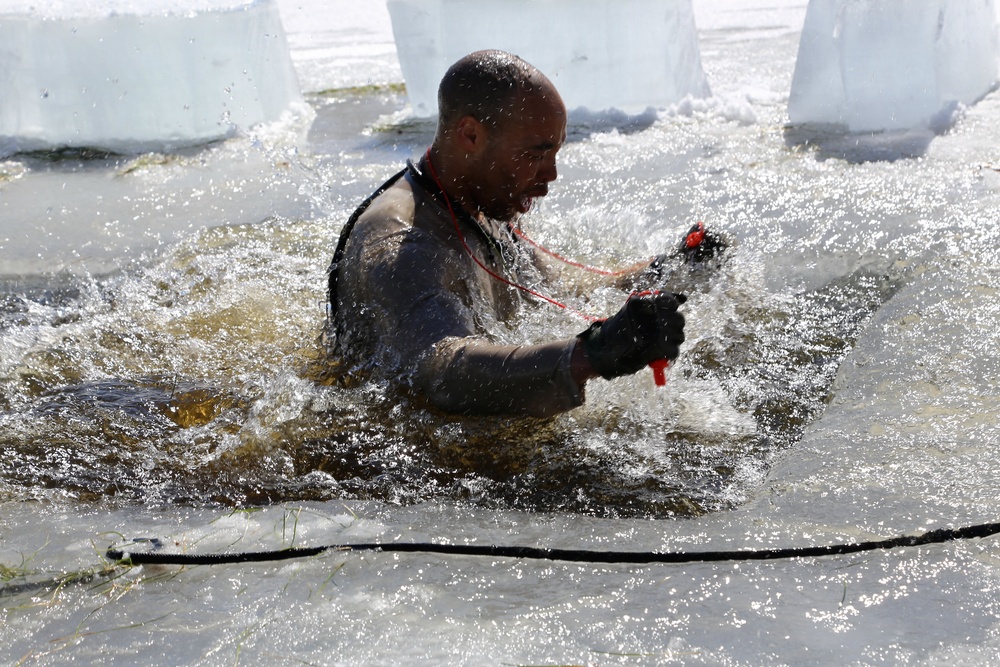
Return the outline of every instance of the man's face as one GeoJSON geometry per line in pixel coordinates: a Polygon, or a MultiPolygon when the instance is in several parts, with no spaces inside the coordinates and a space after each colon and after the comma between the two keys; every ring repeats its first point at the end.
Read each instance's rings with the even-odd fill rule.
{"type": "Polygon", "coordinates": [[[473,181],[473,195],[480,211],[494,220],[510,221],[529,210],[535,198],[546,196],[549,183],[557,178],[556,155],[566,138],[566,109],[554,90],[547,95],[535,94],[524,98],[505,118],[499,126],[489,130],[483,151],[478,157],[476,175],[473,181]]]}

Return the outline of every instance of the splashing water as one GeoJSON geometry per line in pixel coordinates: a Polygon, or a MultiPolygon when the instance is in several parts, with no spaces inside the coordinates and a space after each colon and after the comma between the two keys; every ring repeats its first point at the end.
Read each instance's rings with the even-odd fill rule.
{"type": "MultiPolygon", "coordinates": [[[[198,232],[121,271],[101,277],[35,277],[33,286],[14,280],[6,287],[3,333],[6,416],[0,424],[0,440],[9,452],[3,478],[11,492],[44,499],[50,491],[89,500],[113,496],[131,501],[192,502],[202,499],[237,505],[310,499],[353,498],[408,502],[444,497],[496,507],[579,511],[604,515],[691,515],[725,507],[746,496],[747,469],[762,470],[774,451],[792,444],[823,403],[838,364],[864,322],[892,291],[883,278],[857,275],[791,298],[754,294],[725,267],[706,279],[712,284],[689,304],[695,336],[668,392],[653,392],[646,377],[592,388],[588,407],[552,422],[454,418],[434,413],[381,387],[324,384],[321,308],[324,262],[333,221],[273,219],[250,225],[214,227],[198,232]]],[[[543,338],[555,328],[583,328],[533,304],[528,335],[543,338]]],[[[610,290],[593,300],[608,309],[625,295],[610,290]]]]}

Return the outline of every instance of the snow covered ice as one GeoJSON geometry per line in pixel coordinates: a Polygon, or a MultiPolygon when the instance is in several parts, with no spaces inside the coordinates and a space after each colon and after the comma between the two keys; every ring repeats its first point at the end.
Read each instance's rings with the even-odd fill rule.
{"type": "Polygon", "coordinates": [[[277,119],[301,98],[275,0],[178,0],[167,3],[138,3],[125,0],[35,3],[24,0],[0,0],[0,154],[54,147],[96,148],[126,153],[170,149],[202,143],[232,135],[235,129],[277,119]]]}
{"type": "Polygon", "coordinates": [[[570,111],[582,107],[595,112],[612,108],[632,114],[678,102],[686,96],[706,97],[710,90],[703,71],[691,2],[687,0],[665,3],[661,0],[618,0],[614,2],[577,2],[573,0],[507,0],[499,4],[474,0],[388,0],[388,4],[399,57],[413,114],[419,117],[433,116],[437,113],[436,87],[447,67],[466,54],[479,49],[496,48],[516,53],[546,74],[555,83],[570,111]]]}
{"type": "Polygon", "coordinates": [[[870,0],[809,0],[788,103],[788,115],[793,124],[834,124],[855,132],[921,128],[940,129],[950,126],[954,109],[973,103],[990,91],[997,81],[997,26],[994,0],[870,0]]]}

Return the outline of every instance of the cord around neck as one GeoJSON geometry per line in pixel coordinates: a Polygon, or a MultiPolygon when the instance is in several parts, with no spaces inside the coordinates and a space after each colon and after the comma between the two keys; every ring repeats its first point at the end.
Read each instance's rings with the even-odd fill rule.
{"type": "Polygon", "coordinates": [[[583,312],[567,305],[553,298],[518,283],[512,281],[490,269],[477,257],[468,244],[461,230],[456,212],[451,200],[444,188],[433,164],[430,154],[430,148],[428,148],[424,157],[424,161],[435,184],[441,194],[451,218],[454,228],[461,244],[468,254],[479,267],[495,280],[538,298],[555,306],[577,315],[586,321],[593,322],[603,319],[583,312]]]}

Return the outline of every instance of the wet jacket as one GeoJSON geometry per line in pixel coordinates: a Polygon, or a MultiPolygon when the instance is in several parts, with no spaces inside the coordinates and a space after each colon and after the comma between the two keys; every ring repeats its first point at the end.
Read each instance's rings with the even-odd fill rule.
{"type": "Polygon", "coordinates": [[[473,254],[485,267],[512,282],[536,284],[543,271],[533,254],[502,225],[486,227],[455,207],[459,231],[435,184],[411,164],[362,205],[343,230],[330,272],[331,319],[335,334],[334,352],[351,368],[362,369],[387,379],[409,382],[438,408],[454,413],[550,416],[583,404],[584,394],[569,370],[576,338],[526,345],[500,345],[491,334],[497,321],[508,321],[515,313],[521,296],[518,290],[491,276],[472,259],[473,254]]]}

